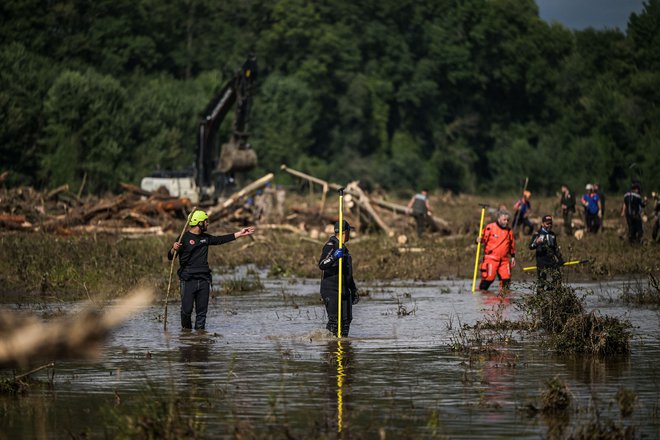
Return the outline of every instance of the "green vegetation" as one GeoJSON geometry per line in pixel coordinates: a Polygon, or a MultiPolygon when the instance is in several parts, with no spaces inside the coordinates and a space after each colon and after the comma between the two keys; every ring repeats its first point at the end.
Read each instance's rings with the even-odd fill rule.
{"type": "Polygon", "coordinates": [[[583,304],[583,299],[578,297],[573,288],[566,286],[560,286],[551,291],[537,291],[523,298],[520,306],[526,314],[528,319],[536,328],[544,330],[548,336],[550,346],[559,352],[584,353],[603,356],[617,354],[627,354],[630,350],[630,341],[632,337],[631,323],[626,320],[608,316],[600,316],[596,312],[586,313],[583,304]]]}
{"type": "Polygon", "coordinates": [[[573,399],[565,383],[557,377],[555,377],[546,381],[546,389],[542,392],[541,399],[542,403],[541,410],[545,413],[555,413],[564,411],[568,409],[573,399]]]}
{"type": "MultiPolygon", "coordinates": [[[[660,44],[659,35],[660,0],[647,0],[641,13],[631,15],[626,29],[573,31],[541,20],[534,0],[440,0],[371,2],[290,0],[240,2],[124,0],[23,1],[0,4],[0,119],[0,163],[9,170],[8,185],[54,186],[67,182],[75,193],[86,179],[85,191],[96,193],[117,189],[120,181],[136,182],[155,168],[185,168],[193,161],[199,112],[252,50],[259,60],[258,89],[250,121],[251,142],[261,158],[254,175],[275,170],[282,163],[337,181],[361,180],[363,185],[408,191],[414,187],[445,188],[456,192],[475,191],[499,192],[519,189],[521,178],[531,175],[530,190],[553,192],[563,180],[576,189],[588,181],[601,181],[606,192],[623,190],[634,176],[641,178],[648,189],[660,186],[660,176],[654,168],[660,146],[660,44]]],[[[227,135],[231,126],[227,120],[220,136],[227,135]]]]}
{"type": "Polygon", "coordinates": [[[660,305],[660,285],[657,278],[650,272],[648,275],[648,280],[645,287],[641,281],[632,282],[624,286],[621,298],[626,303],[640,306],[651,305],[660,305]]]}
{"type": "Polygon", "coordinates": [[[254,291],[263,290],[264,287],[262,281],[257,277],[247,277],[243,278],[234,278],[227,280],[223,281],[221,290],[221,294],[228,295],[232,295],[239,294],[245,292],[250,292],[254,291]]]}
{"type": "Polygon", "coordinates": [[[205,423],[201,418],[189,415],[195,412],[195,408],[201,404],[190,397],[176,397],[170,392],[164,392],[149,384],[137,402],[122,403],[121,406],[109,407],[104,408],[106,419],[110,422],[108,426],[114,433],[112,438],[123,439],[192,439],[203,438],[205,423]]]}

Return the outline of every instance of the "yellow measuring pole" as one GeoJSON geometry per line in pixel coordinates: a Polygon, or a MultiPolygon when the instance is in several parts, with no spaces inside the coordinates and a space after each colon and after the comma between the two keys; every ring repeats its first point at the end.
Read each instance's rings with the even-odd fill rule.
{"type": "MultiPolygon", "coordinates": [[[[561,266],[566,266],[584,263],[588,262],[590,260],[575,260],[573,261],[566,262],[561,266]]],[[[524,267],[523,270],[526,271],[536,270],[537,268],[537,266],[530,266],[528,267],[524,267]]]]}
{"type": "MultiPolygon", "coordinates": [[[[338,287],[338,328],[337,337],[341,339],[342,304],[342,298],[343,276],[343,257],[339,257],[338,287]]],[[[338,189],[339,195],[339,249],[343,249],[343,193],[344,189],[342,188],[338,189]]]]}
{"type": "Polygon", "coordinates": [[[485,206],[482,206],[481,217],[479,231],[477,250],[476,255],[475,262],[473,279],[472,288],[472,293],[475,292],[478,267],[480,250],[481,241],[480,241],[482,234],[483,225],[485,213],[485,206]]]}

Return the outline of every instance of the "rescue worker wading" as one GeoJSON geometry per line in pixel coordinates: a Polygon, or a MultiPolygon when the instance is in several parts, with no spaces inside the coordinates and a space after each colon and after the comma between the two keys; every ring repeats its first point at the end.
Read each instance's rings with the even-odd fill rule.
{"type": "Polygon", "coordinates": [[[506,212],[498,212],[497,221],[489,224],[484,228],[481,239],[484,246],[484,259],[480,267],[481,271],[481,278],[479,289],[483,291],[487,290],[497,275],[501,281],[501,291],[506,292],[510,289],[511,268],[515,266],[515,245],[513,231],[508,226],[510,215],[506,212]]]}
{"type": "Polygon", "coordinates": [[[537,289],[542,290],[554,289],[561,284],[561,273],[559,268],[564,264],[557,241],[556,236],[552,230],[553,221],[551,215],[545,215],[542,219],[541,228],[533,235],[528,248],[536,251],[537,281],[537,289]]]}
{"type": "Polygon", "coordinates": [[[211,280],[211,272],[208,262],[208,247],[227,243],[240,237],[250,235],[255,231],[255,227],[246,227],[235,233],[219,236],[213,236],[205,232],[208,226],[208,216],[204,211],[198,210],[191,215],[189,223],[190,228],[183,236],[181,242],[175,242],[168,252],[168,259],[173,260],[175,250],[178,254],[180,267],[177,272],[180,280],[181,302],[181,324],[183,329],[192,329],[192,313],[194,305],[196,315],[195,330],[204,330],[209,299],[211,280]]]}
{"type": "MultiPolygon", "coordinates": [[[[336,336],[338,331],[338,293],[339,257],[343,260],[342,275],[343,279],[342,292],[342,316],[341,327],[342,337],[348,336],[352,317],[352,305],[357,304],[359,300],[358,290],[353,278],[352,259],[347,248],[339,249],[339,221],[334,224],[335,235],[329,238],[322,251],[318,267],[323,271],[320,289],[321,298],[325,306],[328,319],[326,328],[336,336]]],[[[344,219],[343,224],[343,243],[349,242],[351,226],[344,219]]]]}

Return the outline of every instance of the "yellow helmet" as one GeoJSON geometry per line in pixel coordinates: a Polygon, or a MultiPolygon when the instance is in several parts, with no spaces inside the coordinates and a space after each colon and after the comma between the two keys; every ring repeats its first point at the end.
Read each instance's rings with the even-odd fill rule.
{"type": "Polygon", "coordinates": [[[196,210],[191,216],[189,221],[189,225],[192,226],[196,226],[201,222],[202,222],[208,219],[208,215],[204,211],[200,210],[196,210]]]}

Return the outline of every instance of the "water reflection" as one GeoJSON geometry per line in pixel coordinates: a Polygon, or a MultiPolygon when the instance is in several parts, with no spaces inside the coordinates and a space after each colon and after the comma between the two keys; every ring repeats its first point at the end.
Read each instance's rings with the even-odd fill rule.
{"type": "Polygon", "coordinates": [[[353,358],[353,348],[350,340],[342,339],[338,339],[330,342],[326,345],[326,355],[324,356],[328,361],[324,364],[329,367],[327,372],[327,376],[329,380],[329,389],[333,394],[333,399],[336,403],[336,426],[338,434],[342,434],[342,438],[347,434],[348,423],[346,423],[350,407],[351,385],[354,379],[353,358]]]}
{"type": "MultiPolygon", "coordinates": [[[[574,427],[588,420],[591,414],[576,409],[588,407],[597,395],[602,400],[598,410],[609,417],[618,414],[617,406],[608,406],[621,386],[637,392],[641,408],[630,417],[642,436],[658,439],[658,387],[659,331],[656,312],[632,308],[629,317],[644,339],[634,339],[631,357],[622,360],[556,355],[541,345],[510,330],[480,327],[483,350],[456,353],[449,346],[464,324],[473,327],[477,321],[518,320],[521,311],[513,303],[526,293],[519,290],[504,297],[493,294],[466,294],[465,283],[420,285],[388,286],[381,295],[371,294],[358,311],[359,337],[341,340],[329,339],[318,331],[325,326],[325,317],[318,310],[318,282],[265,281],[265,291],[224,297],[221,309],[233,312],[211,315],[211,326],[220,329],[222,335],[178,332],[163,335],[162,324],[150,318],[161,312],[157,305],[119,327],[107,342],[103,360],[96,364],[60,363],[54,391],[33,389],[28,396],[0,398],[0,438],[40,438],[47,429],[51,438],[70,438],[66,432],[86,432],[92,437],[104,437],[99,408],[112,402],[115,389],[128,404],[144,391],[145,379],[156,382],[163,393],[171,393],[182,402],[185,415],[200,421],[209,438],[238,438],[237,432],[255,434],[247,437],[340,438],[391,438],[430,438],[438,434],[457,439],[561,438],[569,435],[574,427]],[[577,403],[569,418],[538,416],[523,420],[518,409],[529,401],[537,407],[546,379],[557,376],[565,380],[577,403]],[[409,296],[417,308],[416,314],[401,316],[392,312],[392,298],[409,296]],[[461,324],[450,329],[445,322],[455,315],[461,324]],[[304,299],[292,310],[290,297],[294,294],[304,299]]],[[[599,308],[603,314],[621,315],[627,311],[616,304],[594,304],[598,299],[590,296],[588,309],[599,308]]]]}
{"type": "Polygon", "coordinates": [[[603,384],[614,378],[620,377],[630,369],[630,356],[623,355],[617,356],[611,356],[606,359],[598,357],[579,355],[562,357],[566,363],[566,369],[572,378],[585,384],[603,384]]]}

